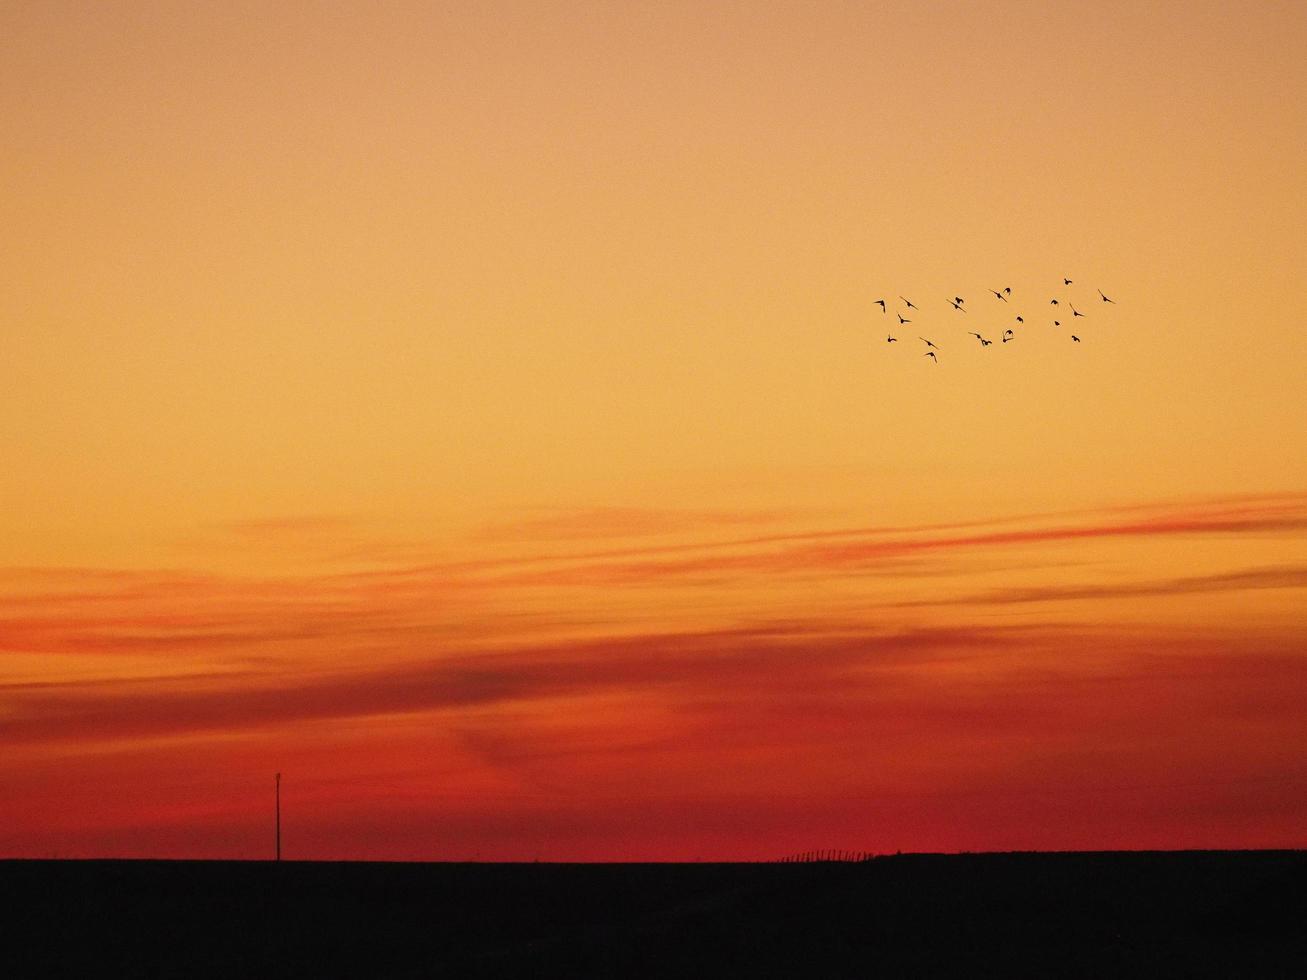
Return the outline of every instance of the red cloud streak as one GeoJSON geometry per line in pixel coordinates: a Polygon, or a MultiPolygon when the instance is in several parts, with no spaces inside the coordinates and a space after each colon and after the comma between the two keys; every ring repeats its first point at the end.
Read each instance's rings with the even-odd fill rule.
{"type": "Polygon", "coordinates": [[[255,857],[269,853],[271,772],[283,770],[287,854],[320,858],[646,859],[761,858],[826,846],[871,849],[1307,846],[1307,621],[1291,613],[1307,571],[1281,559],[1174,575],[1075,579],[1078,541],[1256,535],[1285,555],[1305,524],[1299,496],[1123,514],[1059,526],[831,532],[600,551],[523,562],[496,558],[267,581],[189,573],[19,570],[0,575],[9,597],[0,618],[0,782],[5,795],[0,855],[255,857]],[[1057,580],[975,590],[950,556],[997,548],[996,568],[1007,545],[1058,545],[1057,580]],[[736,598],[716,617],[657,616],[663,596],[693,597],[711,609],[729,583],[736,598]],[[1230,620],[1147,614],[1156,604],[1217,601],[1230,620]],[[843,590],[875,562],[875,591],[828,607],[812,597],[843,590]],[[589,611],[631,585],[643,588],[633,613],[589,611]],[[927,579],[898,578],[912,555],[930,562],[927,579]]]}

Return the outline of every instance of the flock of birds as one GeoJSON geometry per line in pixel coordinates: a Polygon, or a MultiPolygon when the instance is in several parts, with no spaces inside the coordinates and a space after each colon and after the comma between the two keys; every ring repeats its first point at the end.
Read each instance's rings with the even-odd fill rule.
{"type": "MultiPolygon", "coordinates": [[[[913,320],[904,316],[904,312],[919,311],[919,307],[901,294],[898,298],[905,304],[904,308],[895,312],[900,326],[911,324],[913,320]]],[[[918,339],[925,343],[927,348],[922,356],[931,358],[934,363],[939,363],[935,352],[941,348],[928,338],[918,335],[918,339]]],[[[1000,301],[1010,304],[1013,290],[1009,287],[988,290],[1000,301]]],[[[965,306],[966,300],[958,295],[947,301],[953,309],[964,314],[969,313],[965,306]]],[[[977,339],[982,349],[993,345],[994,341],[975,331],[968,331],[968,335],[977,339]]],[[[1010,327],[1003,330],[1000,338],[1001,344],[1007,344],[1016,338],[1015,328],[1010,327]]],[[[1072,322],[1076,318],[1084,318],[1088,315],[1080,311],[1067,299],[1064,305],[1071,310],[1072,322]]],[[[1097,294],[1102,303],[1115,305],[1115,301],[1098,289],[1097,294]]],[[[886,299],[876,299],[873,304],[879,305],[883,314],[888,314],[886,299]]],[[[1064,300],[1054,297],[1049,299],[1049,305],[1061,308],[1064,304],[1064,300]]],[[[1023,315],[1015,314],[1015,324],[1023,326],[1026,322],[1023,315]]],[[[1063,277],[1062,282],[1063,287],[1073,286],[1073,280],[1063,277]]],[[[887,343],[894,343],[900,340],[891,333],[887,337],[887,343]]],[[[1069,335],[1072,342],[1081,343],[1081,338],[1073,333],[1069,335]]],[[[1052,319],[1052,327],[1062,326],[1061,319],[1052,319]]],[[[1065,315],[1054,310],[1056,316],[1065,315]]]]}

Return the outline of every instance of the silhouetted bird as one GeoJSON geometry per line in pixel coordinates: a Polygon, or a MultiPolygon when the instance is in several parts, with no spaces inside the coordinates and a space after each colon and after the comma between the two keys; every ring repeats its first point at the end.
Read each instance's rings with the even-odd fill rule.
{"type": "Polygon", "coordinates": [[[1055,320],[1054,322],[1053,320],[1053,326],[1060,326],[1060,321],[1055,320]]]}
{"type": "Polygon", "coordinates": [[[897,342],[897,338],[896,338],[891,335],[890,334],[887,338],[887,342],[890,343],[897,342]]]}
{"type": "Polygon", "coordinates": [[[902,296],[899,298],[906,304],[908,309],[917,309],[913,303],[909,300],[902,296]]]}
{"type": "Polygon", "coordinates": [[[1004,293],[1008,295],[1012,294],[1011,293],[1011,288],[1009,287],[1005,287],[1004,289],[1004,293]]]}
{"type": "Polygon", "coordinates": [[[873,303],[880,305],[882,309],[883,315],[886,311],[886,303],[884,299],[878,299],[873,303]]]}
{"type": "Polygon", "coordinates": [[[913,321],[906,319],[900,314],[896,314],[901,325],[906,324],[913,321]]]}
{"type": "Polygon", "coordinates": [[[1016,322],[1024,324],[1024,320],[1022,316],[1018,315],[1016,318],[1016,322]]]}
{"type": "Polygon", "coordinates": [[[927,344],[928,348],[939,349],[938,346],[931,341],[923,337],[919,337],[923,342],[927,344]]]}
{"type": "Polygon", "coordinates": [[[1073,313],[1073,317],[1081,317],[1086,316],[1075,309],[1074,305],[1070,305],[1073,313]]]}
{"type": "Polygon", "coordinates": [[[937,357],[933,351],[928,351],[922,356],[930,357],[933,362],[937,364],[937,357]]]}
{"type": "Polygon", "coordinates": [[[1007,302],[1007,298],[1000,291],[996,290],[990,290],[996,297],[1005,302],[1007,302]]]}
{"type": "Polygon", "coordinates": [[[1101,290],[1098,290],[1100,296],[1104,302],[1113,303],[1115,302],[1104,295],[1101,290]]]}
{"type": "Polygon", "coordinates": [[[1058,305],[1058,300],[1056,299],[1051,299],[1050,301],[1050,305],[1058,305]]]}
{"type": "Polygon", "coordinates": [[[1075,335],[1071,335],[1071,339],[1075,342],[1079,343],[1081,341],[1079,337],[1075,335]]]}
{"type": "Polygon", "coordinates": [[[1068,286],[1072,284],[1072,280],[1065,278],[1064,277],[1063,283],[1064,281],[1064,285],[1068,285],[1068,286]]]}
{"type": "Polygon", "coordinates": [[[960,304],[964,304],[965,302],[964,298],[958,297],[954,297],[955,301],[960,304]]]}
{"type": "Polygon", "coordinates": [[[958,300],[949,300],[950,304],[956,309],[966,313],[967,311],[961,306],[962,300],[958,300]]]}
{"type": "Polygon", "coordinates": [[[982,338],[981,343],[982,348],[984,347],[991,346],[993,342],[989,340],[982,338]]]}
{"type": "Polygon", "coordinates": [[[1013,336],[1014,336],[1014,332],[1011,328],[1004,331],[1003,337],[1005,341],[1013,336]]]}

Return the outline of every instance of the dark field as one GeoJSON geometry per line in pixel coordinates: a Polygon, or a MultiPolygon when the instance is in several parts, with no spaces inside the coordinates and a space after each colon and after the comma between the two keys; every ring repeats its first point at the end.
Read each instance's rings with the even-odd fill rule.
{"type": "Polygon", "coordinates": [[[940,976],[1307,976],[1307,852],[1061,853],[1055,854],[903,855],[854,864],[531,865],[98,861],[0,861],[0,975],[187,976],[399,975],[404,976],[940,976]]]}

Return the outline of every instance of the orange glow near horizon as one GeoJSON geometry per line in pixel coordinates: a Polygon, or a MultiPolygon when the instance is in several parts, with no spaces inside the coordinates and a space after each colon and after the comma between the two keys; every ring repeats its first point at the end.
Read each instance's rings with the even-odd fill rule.
{"type": "Polygon", "coordinates": [[[826,846],[870,850],[1307,846],[1307,406],[1299,296],[1307,242],[1307,69],[1296,55],[1307,15],[1295,5],[1079,4],[496,4],[442,11],[404,1],[373,5],[11,5],[0,13],[0,257],[0,856],[268,857],[273,773],[283,771],[284,851],[291,858],[630,860],[767,858],[826,846]],[[1011,344],[980,349],[969,329],[997,340],[1019,312],[1027,319],[1011,344]],[[1053,328],[1052,297],[1087,314],[1053,328]],[[923,359],[920,334],[939,342],[939,364],[923,359]]]}

